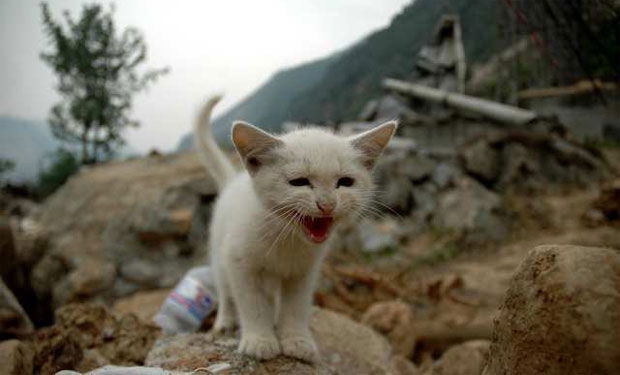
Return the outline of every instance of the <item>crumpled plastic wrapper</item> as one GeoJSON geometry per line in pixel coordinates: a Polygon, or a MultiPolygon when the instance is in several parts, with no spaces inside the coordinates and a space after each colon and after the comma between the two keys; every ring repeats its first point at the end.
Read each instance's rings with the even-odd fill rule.
{"type": "Polygon", "coordinates": [[[219,374],[231,368],[231,365],[227,363],[217,363],[205,368],[199,368],[189,372],[182,372],[165,370],[161,368],[151,367],[145,367],[137,366],[133,367],[113,366],[107,366],[87,372],[83,374],[75,371],[67,370],[63,370],[56,373],[55,375],[208,375],[219,374]]]}

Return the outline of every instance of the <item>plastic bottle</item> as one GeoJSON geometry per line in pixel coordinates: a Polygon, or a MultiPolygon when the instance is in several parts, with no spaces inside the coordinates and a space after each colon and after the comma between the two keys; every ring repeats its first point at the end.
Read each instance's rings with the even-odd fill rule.
{"type": "Polygon", "coordinates": [[[168,296],[157,314],[154,318],[155,323],[161,327],[164,333],[168,334],[172,333],[193,332],[197,331],[200,327],[203,321],[216,307],[216,298],[212,270],[207,266],[193,268],[187,272],[168,296]]]}

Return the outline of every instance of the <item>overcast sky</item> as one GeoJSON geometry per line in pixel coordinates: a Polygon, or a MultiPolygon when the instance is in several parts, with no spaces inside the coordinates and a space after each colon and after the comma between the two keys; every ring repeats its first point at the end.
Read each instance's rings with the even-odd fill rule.
{"type": "MultiPolygon", "coordinates": [[[[219,1],[207,0],[117,0],[115,17],[118,27],[135,26],[143,32],[149,49],[146,66],[157,67],[169,66],[172,71],[149,89],[135,97],[132,116],[141,122],[141,128],[126,133],[130,145],[141,153],[155,148],[168,151],[174,148],[182,135],[190,129],[194,112],[209,93],[225,92],[225,99],[216,111],[217,115],[250,93],[278,70],[322,57],[348,46],[375,30],[382,28],[411,0],[223,0],[219,1]]],[[[42,31],[39,0],[0,0],[0,114],[44,121],[50,107],[60,99],[54,90],[55,80],[51,70],[39,59],[39,53],[46,48],[46,40],[42,31]]],[[[83,0],[51,0],[50,6],[55,17],[67,8],[77,19],[83,0]]]]}

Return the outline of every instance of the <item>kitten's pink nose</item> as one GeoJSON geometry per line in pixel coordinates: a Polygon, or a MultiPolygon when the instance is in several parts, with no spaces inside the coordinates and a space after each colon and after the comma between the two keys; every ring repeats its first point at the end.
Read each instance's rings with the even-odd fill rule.
{"type": "Polygon", "coordinates": [[[316,202],[316,204],[321,213],[326,216],[330,216],[333,212],[335,204],[322,203],[316,202]]]}

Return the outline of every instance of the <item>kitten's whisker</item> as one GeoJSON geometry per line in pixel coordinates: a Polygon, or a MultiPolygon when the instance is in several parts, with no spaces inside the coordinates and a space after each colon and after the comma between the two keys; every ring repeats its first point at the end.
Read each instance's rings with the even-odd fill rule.
{"type": "Polygon", "coordinates": [[[275,246],[278,242],[282,235],[286,230],[289,226],[294,220],[296,216],[297,215],[293,215],[289,220],[282,230],[280,230],[280,231],[274,242],[272,244],[266,253],[266,257],[270,255],[271,251],[275,248],[275,246]]]}
{"type": "MultiPolygon", "coordinates": [[[[294,229],[295,227],[293,224],[290,228],[290,229],[285,235],[284,239],[286,240],[290,240],[294,237],[290,236],[289,238],[289,235],[294,233],[294,229]]],[[[300,214],[299,211],[295,213],[293,217],[296,222],[299,223],[301,222],[300,218],[302,217],[301,212],[300,214]]]]}
{"type": "Polygon", "coordinates": [[[379,207],[373,205],[374,202],[371,202],[365,206],[364,209],[375,213],[384,217],[388,217],[388,213],[392,214],[400,219],[402,219],[402,217],[397,213],[391,210],[393,212],[387,212],[387,213],[379,207]]]}
{"type": "Polygon", "coordinates": [[[268,215],[264,218],[266,219],[270,217],[276,216],[280,216],[281,212],[287,210],[296,206],[295,202],[291,202],[291,203],[284,204],[280,206],[268,213],[268,215]]]}
{"type": "MultiPolygon", "coordinates": [[[[270,230],[269,229],[271,228],[266,228],[267,225],[272,224],[272,223],[276,218],[272,218],[271,222],[267,222],[262,224],[260,229],[258,230],[263,230],[266,232],[261,237],[258,242],[261,242],[266,239],[267,236],[271,234],[270,230]]],[[[283,214],[283,216],[278,218],[284,219],[290,214],[295,212],[296,210],[294,206],[287,211],[283,214]]],[[[291,216],[286,225],[285,224],[281,230],[282,231],[287,226],[293,218],[295,216],[291,216]]]]}
{"type": "Polygon", "coordinates": [[[294,203],[281,207],[273,211],[265,217],[264,221],[260,224],[259,230],[263,230],[265,226],[270,225],[278,219],[284,219],[294,211],[296,206],[294,203]]]}
{"type": "Polygon", "coordinates": [[[400,219],[402,220],[403,218],[400,214],[393,209],[382,202],[381,202],[377,200],[373,199],[368,202],[371,203],[376,204],[386,209],[391,213],[396,216],[400,219]]]}
{"type": "MultiPolygon", "coordinates": [[[[389,217],[384,213],[377,208],[367,204],[354,203],[354,207],[359,210],[359,214],[372,214],[372,217],[384,219],[389,217]]],[[[369,218],[369,216],[365,215],[365,218],[369,218]]]]}

